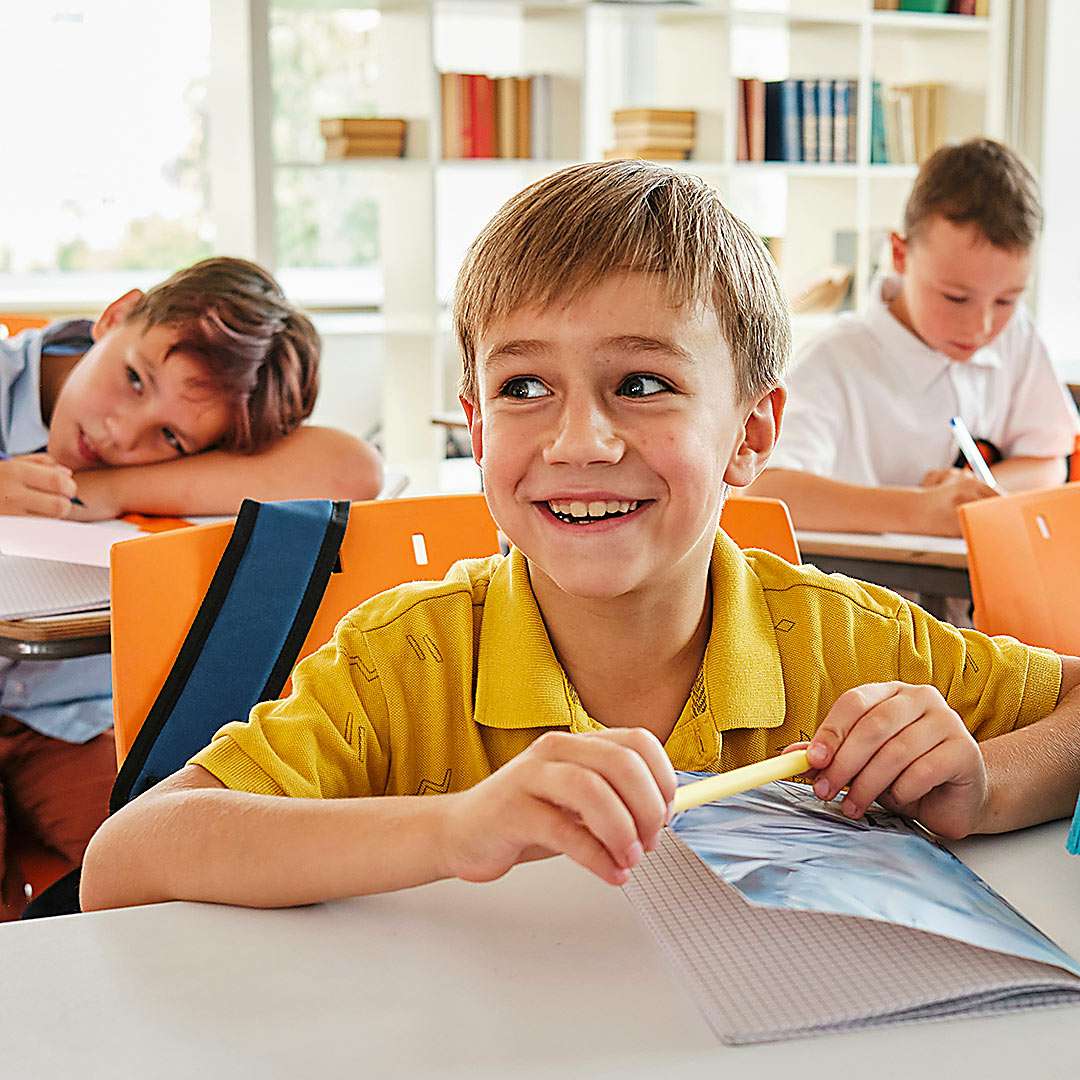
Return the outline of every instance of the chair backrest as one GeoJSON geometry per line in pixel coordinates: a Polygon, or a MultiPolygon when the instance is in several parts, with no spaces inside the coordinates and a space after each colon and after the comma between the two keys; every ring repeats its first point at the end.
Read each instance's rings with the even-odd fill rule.
{"type": "Polygon", "coordinates": [[[749,496],[736,496],[726,499],[719,525],[740,548],[757,548],[769,551],[796,565],[802,563],[794,528],[786,504],[779,499],[749,496]]]}
{"type": "Polygon", "coordinates": [[[8,314],[0,313],[0,339],[12,336],[26,329],[38,329],[48,325],[49,318],[32,315],[8,314]]]}
{"type": "Polygon", "coordinates": [[[967,548],[976,628],[988,634],[1008,634],[1026,642],[1069,654],[1080,654],[1080,577],[1077,573],[1077,560],[1080,555],[1080,485],[1065,485],[1059,488],[981,500],[963,505],[958,511],[967,548]]]}
{"type": "MultiPolygon", "coordinates": [[[[112,552],[112,628],[114,715],[118,761],[122,762],[166,679],[195,616],[231,534],[234,523],[226,521],[155,534],[114,545],[112,552]]],[[[341,572],[333,574],[298,658],[308,655],[330,639],[340,617],[372,595],[407,581],[442,577],[457,559],[498,553],[498,534],[482,495],[462,495],[354,503],[340,554],[341,572]]]]}

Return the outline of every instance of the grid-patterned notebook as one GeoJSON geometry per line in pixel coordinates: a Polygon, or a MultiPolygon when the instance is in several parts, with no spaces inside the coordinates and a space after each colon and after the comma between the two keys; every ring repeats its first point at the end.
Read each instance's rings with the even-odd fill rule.
{"type": "Polygon", "coordinates": [[[709,869],[670,829],[664,829],[659,847],[641,863],[623,891],[668,955],[718,1037],[728,1044],[763,1042],[911,1020],[977,1015],[1042,1005],[1080,1004],[1080,978],[1054,966],[991,951],[919,930],[851,916],[763,907],[751,904],[709,869]],[[821,979],[823,962],[843,975],[827,982],[821,979]]]}
{"type": "Polygon", "coordinates": [[[12,619],[104,609],[109,607],[109,571],[107,567],[94,566],[0,554],[0,619],[12,619]]]}

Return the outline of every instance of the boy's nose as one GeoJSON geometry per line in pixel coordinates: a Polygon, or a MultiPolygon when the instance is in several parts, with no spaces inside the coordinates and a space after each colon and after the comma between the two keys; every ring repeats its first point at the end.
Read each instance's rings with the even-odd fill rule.
{"type": "Polygon", "coordinates": [[[128,452],[134,449],[137,444],[139,435],[136,418],[129,414],[115,413],[106,417],[104,426],[109,440],[117,450],[128,452]]]}
{"type": "Polygon", "coordinates": [[[593,402],[566,405],[560,412],[556,429],[544,454],[546,463],[561,463],[577,465],[600,463],[612,463],[620,459],[625,449],[623,440],[616,430],[611,418],[601,404],[593,402]]]}

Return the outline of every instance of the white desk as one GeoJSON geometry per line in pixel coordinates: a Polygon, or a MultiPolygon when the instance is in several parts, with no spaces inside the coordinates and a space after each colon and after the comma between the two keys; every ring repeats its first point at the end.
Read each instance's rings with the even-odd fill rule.
{"type": "Polygon", "coordinates": [[[840,533],[800,530],[797,536],[804,561],[815,565],[827,573],[835,572],[895,589],[911,590],[921,594],[923,606],[941,619],[945,613],[945,599],[949,597],[971,598],[966,546],[963,539],[912,534],[884,534],[840,533]]]}
{"type": "MultiPolygon", "coordinates": [[[[251,911],[205,905],[174,904],[0,926],[3,986],[0,1002],[0,1076],[16,1078],[230,1078],[469,1077],[598,1077],[753,1076],[755,1080],[851,1070],[866,1076],[908,1076],[914,1080],[1077,1077],[1079,1009],[1044,1009],[992,1018],[925,1023],[753,1047],[727,1048],[716,1040],[621,893],[562,859],[519,867],[489,886],[446,881],[407,892],[288,911],[251,911]]],[[[956,846],[961,855],[1073,955],[1080,955],[1080,861],[1064,852],[1065,821],[1010,836],[969,840],[956,846]]],[[[826,992],[832,974],[823,955],[820,986],[807,986],[807,993],[826,992]]]]}

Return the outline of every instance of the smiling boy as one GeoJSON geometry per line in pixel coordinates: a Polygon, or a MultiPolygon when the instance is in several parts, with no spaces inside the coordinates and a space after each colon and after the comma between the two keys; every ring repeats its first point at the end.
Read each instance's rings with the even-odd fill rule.
{"type": "Polygon", "coordinates": [[[789,382],[790,400],[783,432],[769,466],[753,487],[753,494],[784,498],[798,527],[809,529],[960,535],[957,506],[995,493],[958,464],[948,419],[959,414],[983,449],[999,485],[1014,492],[1063,483],[1078,430],[1076,411],[1055,374],[1046,351],[1020,301],[1029,281],[1042,215],[1035,179],[1012,150],[984,138],[936,150],[921,168],[905,210],[903,235],[891,235],[894,275],[879,282],[866,312],[844,318],[812,342],[797,361],[789,382]]]}
{"type": "Polygon", "coordinates": [[[625,882],[670,815],[677,768],[721,772],[807,741],[816,792],[827,799],[849,784],[844,811],[858,817],[875,798],[948,835],[1010,828],[1070,812],[1080,778],[1080,661],[944,626],[894,594],[735,547],[717,527],[727,485],[748,485],[768,458],[782,417],[789,330],[786,304],[766,250],[703,181],[646,162],[624,161],[573,165],[512,197],[475,241],[459,274],[454,318],[464,361],[462,397],[491,512],[514,546],[509,555],[458,563],[442,582],[412,583],[369,600],[340,622],[333,641],[297,667],[291,697],[255,707],[248,722],[229,723],[182,769],[108,819],[89,847],[81,878],[84,909],[180,899],[281,906],[401,888],[444,877],[490,881],[521,861],[563,853],[614,885],[625,882]]]}

